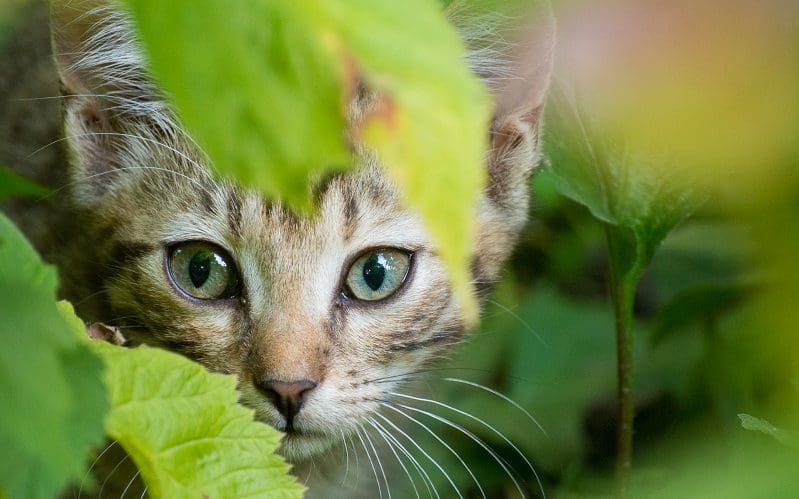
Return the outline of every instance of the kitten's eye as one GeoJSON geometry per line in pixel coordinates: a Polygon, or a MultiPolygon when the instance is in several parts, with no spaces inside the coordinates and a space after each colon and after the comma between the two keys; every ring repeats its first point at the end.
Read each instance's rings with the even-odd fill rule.
{"type": "Polygon", "coordinates": [[[236,295],[238,291],[238,275],[232,260],[224,250],[212,244],[203,242],[190,242],[174,246],[171,250],[168,263],[170,276],[177,287],[187,294],[197,299],[208,300],[230,298],[236,295]]]}
{"type": "Polygon", "coordinates": [[[375,301],[387,298],[399,289],[405,281],[410,267],[411,254],[402,250],[390,248],[383,248],[368,252],[357,259],[350,269],[346,279],[347,288],[354,298],[367,301],[375,301]]]}

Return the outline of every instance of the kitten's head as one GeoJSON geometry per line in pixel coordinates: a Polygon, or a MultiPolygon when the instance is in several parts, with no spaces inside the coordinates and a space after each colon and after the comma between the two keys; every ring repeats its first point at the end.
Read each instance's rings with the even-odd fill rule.
{"type": "MultiPolygon", "coordinates": [[[[255,409],[258,418],[287,432],[283,449],[288,458],[301,459],[325,449],[366,421],[404,375],[447,351],[464,336],[464,320],[450,288],[445,269],[418,215],[407,207],[377,161],[365,155],[354,172],[329,177],[315,188],[317,211],[311,218],[299,217],[276,202],[211,176],[204,156],[186,136],[147,71],[127,17],[103,2],[56,2],[53,12],[54,52],[66,97],[64,115],[74,204],[84,230],[79,238],[85,255],[65,272],[83,305],[84,318],[121,327],[124,335],[135,342],[159,345],[197,360],[213,370],[237,375],[243,403],[255,409]]],[[[473,278],[476,288],[495,280],[528,213],[528,178],[537,161],[539,119],[551,67],[552,26],[546,24],[524,51],[508,50],[500,61],[475,60],[476,72],[490,84],[497,106],[489,134],[492,148],[487,161],[489,183],[475,210],[478,228],[473,250],[473,278]]]]}

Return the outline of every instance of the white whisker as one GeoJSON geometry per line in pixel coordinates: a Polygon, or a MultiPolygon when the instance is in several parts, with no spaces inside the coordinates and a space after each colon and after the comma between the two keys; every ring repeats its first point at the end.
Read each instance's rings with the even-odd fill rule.
{"type": "Polygon", "coordinates": [[[460,462],[477,486],[480,493],[483,499],[487,499],[484,491],[479,481],[470,468],[457,452],[426,425],[417,419],[391,405],[387,405],[388,408],[393,410],[420,426],[428,433],[431,435],[453,455],[460,462]]]}
{"type": "MultiPolygon", "coordinates": [[[[450,476],[446,472],[440,464],[405,432],[392,422],[386,417],[379,413],[374,413],[402,435],[420,451],[430,462],[434,464],[437,468],[447,480],[456,492],[460,499],[464,499],[462,494],[450,476]]],[[[388,403],[382,402],[379,403],[386,407],[390,407],[388,403]]],[[[436,492],[437,498],[439,494],[436,492]]]]}
{"type": "Polygon", "coordinates": [[[86,176],[80,180],[68,183],[54,190],[47,196],[45,198],[53,195],[64,189],[88,180],[106,175],[113,174],[123,171],[134,170],[149,170],[167,172],[186,179],[193,183],[210,196],[214,194],[205,186],[196,180],[186,175],[171,169],[165,168],[145,166],[135,166],[133,167],[125,167],[115,168],[112,170],[86,176]]]}
{"type": "Polygon", "coordinates": [[[349,471],[349,463],[350,459],[349,455],[349,451],[346,438],[344,434],[343,430],[339,429],[342,438],[342,442],[345,454],[345,461],[346,465],[345,469],[345,473],[341,483],[343,485],[345,484],[348,477],[349,471]]]}
{"type": "Polygon", "coordinates": [[[379,468],[384,480],[387,495],[388,499],[392,498],[391,497],[390,487],[387,478],[386,474],[379,455],[377,452],[372,440],[366,428],[362,427],[363,433],[366,438],[378,464],[379,468]]]}
{"type": "Polygon", "coordinates": [[[355,431],[355,433],[358,437],[362,445],[368,459],[371,467],[374,474],[376,484],[378,489],[379,497],[382,498],[383,496],[382,490],[382,486],[378,477],[377,471],[371,456],[364,440],[360,432],[361,427],[359,426],[355,431]]]}
{"type": "Polygon", "coordinates": [[[28,159],[45,149],[60,142],[74,138],[79,138],[93,136],[104,136],[121,137],[131,139],[138,140],[161,147],[177,155],[187,161],[198,169],[203,174],[210,179],[211,176],[207,169],[183,152],[160,141],[139,135],[115,132],[88,132],[80,134],[74,134],[57,139],[35,150],[25,158],[28,159]]]}
{"type": "Polygon", "coordinates": [[[481,424],[485,427],[489,429],[498,436],[516,452],[525,462],[533,474],[537,482],[542,495],[546,497],[544,492],[542,483],[533,465],[525,454],[509,439],[501,432],[491,425],[483,420],[467,412],[438,401],[424,398],[407,395],[395,392],[390,392],[390,395],[433,404],[447,409],[469,418],[481,424]]]}
{"type": "Polygon", "coordinates": [[[435,486],[425,470],[414,456],[405,447],[399,440],[390,433],[389,429],[382,426],[379,422],[372,419],[372,421],[384,431],[387,438],[391,440],[394,444],[410,461],[421,477],[430,497],[432,497],[435,491],[435,496],[439,498],[437,490],[435,490],[435,486]],[[430,488],[432,484],[433,489],[430,488]]]}
{"type": "Polygon", "coordinates": [[[504,311],[510,315],[520,323],[526,330],[532,334],[538,339],[541,344],[550,349],[550,347],[532,326],[531,326],[517,314],[512,310],[499,302],[489,299],[488,302],[500,308],[504,311]]]}
{"type": "Polygon", "coordinates": [[[350,434],[349,438],[350,446],[352,446],[355,459],[355,484],[359,483],[360,474],[359,473],[360,466],[359,462],[358,451],[356,446],[350,434]]]}
{"type": "Polygon", "coordinates": [[[133,476],[128,483],[120,496],[120,499],[123,499],[129,489],[132,485],[135,480],[139,475],[141,471],[137,471],[133,476]]]}
{"type": "Polygon", "coordinates": [[[112,440],[94,460],[89,468],[86,472],[81,482],[77,495],[78,499],[81,497],[84,484],[86,480],[89,476],[96,465],[106,452],[112,448],[113,446],[117,444],[117,440],[112,440]]]}
{"type": "Polygon", "coordinates": [[[395,403],[391,403],[386,406],[391,407],[395,405],[399,407],[426,415],[451,427],[461,432],[483,448],[498,463],[513,482],[517,490],[522,498],[527,497],[521,486],[502,457],[498,455],[495,451],[478,437],[462,426],[448,419],[430,412],[403,404],[395,403]]]}
{"type": "Polygon", "coordinates": [[[396,381],[399,378],[406,378],[399,381],[403,381],[409,377],[427,373],[443,371],[471,371],[475,372],[488,373],[489,371],[485,369],[471,368],[462,368],[445,367],[441,368],[433,368],[421,369],[413,371],[408,371],[392,375],[366,380],[363,383],[376,383],[396,381]]]}
{"type": "Polygon", "coordinates": [[[544,435],[548,437],[548,434],[541,424],[534,418],[530,412],[529,412],[519,404],[509,397],[500,392],[480,384],[470,381],[457,378],[441,378],[445,381],[460,383],[468,385],[488,392],[500,398],[509,403],[522,412],[541,430],[544,435]]]}
{"type": "Polygon", "coordinates": [[[123,463],[130,457],[126,454],[114,467],[104,480],[99,491],[97,495],[98,497],[102,497],[102,493],[106,485],[109,480],[123,463]]]}
{"type": "Polygon", "coordinates": [[[384,432],[372,418],[367,418],[367,420],[377,432],[383,439],[386,443],[388,447],[391,451],[402,468],[407,476],[414,490],[417,499],[421,499],[414,480],[411,475],[404,463],[397,453],[394,447],[390,441],[386,436],[384,432]]]}

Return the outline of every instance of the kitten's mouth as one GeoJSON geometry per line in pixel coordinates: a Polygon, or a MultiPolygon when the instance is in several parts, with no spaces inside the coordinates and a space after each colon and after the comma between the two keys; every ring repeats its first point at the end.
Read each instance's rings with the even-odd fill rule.
{"type": "Polygon", "coordinates": [[[312,432],[298,428],[294,425],[293,419],[289,419],[288,421],[284,420],[278,423],[274,426],[277,430],[287,435],[292,435],[296,436],[307,435],[311,434],[312,432]]]}
{"type": "Polygon", "coordinates": [[[290,440],[296,442],[301,442],[314,439],[320,439],[327,438],[326,434],[322,432],[299,428],[295,426],[293,421],[285,422],[285,420],[273,426],[284,435],[283,440],[284,442],[290,440]]]}
{"type": "Polygon", "coordinates": [[[305,439],[311,439],[326,438],[326,434],[318,432],[299,429],[292,425],[281,428],[276,428],[284,434],[284,440],[291,439],[299,441],[305,439]]]}
{"type": "Polygon", "coordinates": [[[282,432],[287,436],[284,438],[295,437],[300,437],[309,433],[296,428],[290,424],[282,428],[277,429],[282,432]]]}
{"type": "Polygon", "coordinates": [[[280,452],[289,462],[301,462],[330,448],[334,443],[332,439],[327,435],[323,433],[313,432],[293,429],[290,431],[281,430],[284,435],[281,441],[280,452]]]}

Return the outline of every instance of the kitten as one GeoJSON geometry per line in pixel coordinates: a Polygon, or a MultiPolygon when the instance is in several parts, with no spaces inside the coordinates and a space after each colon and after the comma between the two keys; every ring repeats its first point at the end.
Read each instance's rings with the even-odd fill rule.
{"type": "MultiPolygon", "coordinates": [[[[286,432],[281,451],[288,459],[299,462],[330,448],[366,421],[408,373],[447,352],[465,336],[465,325],[442,264],[419,216],[402,203],[400,193],[371,154],[361,153],[355,171],[328,177],[315,187],[316,215],[303,219],[278,202],[211,175],[207,158],[186,135],[155,82],[151,79],[128,17],[115,6],[99,0],[54,2],[51,20],[55,68],[63,94],[63,132],[66,155],[40,159],[58,149],[52,146],[29,158],[10,147],[12,132],[3,131],[3,161],[53,184],[69,186],[55,197],[46,231],[27,203],[8,207],[46,258],[59,265],[63,297],[71,300],[86,323],[100,322],[118,327],[130,342],[161,346],[194,359],[211,370],[236,375],[243,403],[255,410],[257,418],[286,432]]],[[[497,60],[482,57],[492,50],[471,52],[470,63],[492,91],[496,109],[489,130],[491,149],[486,162],[489,182],[475,209],[477,224],[472,270],[476,293],[495,280],[527,216],[529,176],[537,163],[541,112],[552,66],[553,27],[547,19],[528,40],[497,60]]],[[[354,127],[371,99],[363,95],[353,103],[349,124],[354,127]]],[[[17,95],[26,75],[19,73],[13,82],[6,79],[4,93],[17,95]]],[[[39,135],[34,138],[40,147],[50,142],[39,135]]],[[[6,114],[15,105],[3,98],[6,114]]]]}

